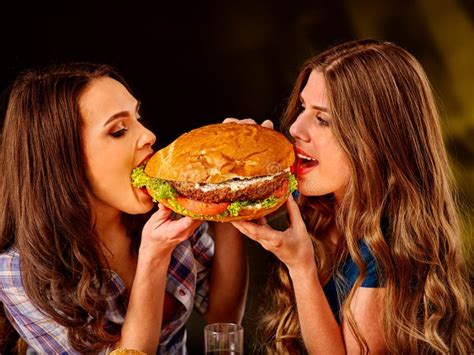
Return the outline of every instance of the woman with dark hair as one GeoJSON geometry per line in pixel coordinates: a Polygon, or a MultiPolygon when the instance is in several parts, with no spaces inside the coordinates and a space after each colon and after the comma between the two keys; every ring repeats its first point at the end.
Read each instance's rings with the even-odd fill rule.
{"type": "Polygon", "coordinates": [[[0,301],[3,305],[3,313],[31,351],[42,353],[104,353],[116,348],[128,348],[148,353],[186,354],[186,335],[184,325],[194,307],[210,322],[223,321],[241,322],[246,293],[246,264],[241,235],[230,225],[215,225],[214,239],[208,232],[208,225],[188,218],[174,219],[167,207],[161,206],[152,215],[153,203],[149,195],[131,186],[130,175],[133,169],[143,163],[151,156],[156,138],[141,122],[140,103],[133,97],[123,79],[108,66],[89,64],[68,64],[22,73],[12,86],[2,132],[0,152],[0,199],[0,301]]]}
{"type": "Polygon", "coordinates": [[[262,319],[263,341],[270,353],[292,354],[307,351],[312,354],[363,353],[425,354],[437,353],[466,354],[472,352],[472,295],[462,254],[458,215],[453,195],[452,178],[440,129],[439,118],[429,83],[421,66],[407,51],[391,43],[367,40],[339,45],[307,61],[301,70],[281,124],[293,139],[297,156],[296,172],[301,197],[297,205],[291,196],[287,203],[291,226],[285,231],[275,231],[262,219],[260,223],[234,222],[236,227],[278,257],[279,266],[269,287],[268,308],[262,319]]]}

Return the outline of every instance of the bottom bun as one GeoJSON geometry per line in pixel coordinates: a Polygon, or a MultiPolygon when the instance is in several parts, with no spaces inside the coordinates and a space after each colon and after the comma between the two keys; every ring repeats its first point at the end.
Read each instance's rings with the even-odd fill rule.
{"type": "Polygon", "coordinates": [[[211,221],[222,222],[227,222],[243,220],[253,220],[267,215],[275,211],[281,207],[285,202],[288,196],[280,200],[273,206],[269,208],[244,208],[240,210],[238,215],[236,216],[229,215],[225,216],[215,215],[204,215],[196,214],[186,210],[181,207],[177,208],[175,200],[172,202],[168,199],[163,199],[158,201],[176,213],[196,219],[211,221]]]}

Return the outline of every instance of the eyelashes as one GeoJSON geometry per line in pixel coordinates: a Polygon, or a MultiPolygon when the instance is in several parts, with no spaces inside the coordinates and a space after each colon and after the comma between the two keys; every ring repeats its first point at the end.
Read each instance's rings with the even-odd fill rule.
{"type": "MultiPolygon", "coordinates": [[[[108,134],[114,138],[118,138],[124,136],[128,130],[128,128],[127,127],[123,127],[121,128],[116,130],[108,134]]],[[[145,119],[141,116],[137,118],[137,120],[142,126],[144,123],[145,119]]]]}
{"type": "Polygon", "coordinates": [[[321,117],[320,116],[316,116],[316,119],[319,125],[324,126],[329,126],[329,122],[324,119],[321,117]]]}
{"type": "Polygon", "coordinates": [[[117,138],[118,138],[124,135],[128,130],[128,128],[122,128],[118,130],[111,133],[110,134],[112,137],[117,138]]]}
{"type": "MultiPolygon", "coordinates": [[[[330,125],[329,122],[320,116],[318,115],[316,115],[315,118],[316,124],[321,125],[319,126],[324,126],[326,127],[330,125]]],[[[303,103],[300,103],[298,110],[298,114],[300,114],[306,109],[303,103]]]]}

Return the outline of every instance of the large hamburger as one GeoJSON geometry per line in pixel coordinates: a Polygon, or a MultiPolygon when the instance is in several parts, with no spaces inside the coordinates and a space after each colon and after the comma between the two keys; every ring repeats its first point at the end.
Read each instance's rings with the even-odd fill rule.
{"type": "Polygon", "coordinates": [[[280,133],[258,125],[227,123],[208,125],[191,131],[182,135],[169,145],[157,152],[146,162],[132,171],[132,184],[139,188],[145,187],[155,202],[160,202],[179,214],[194,218],[222,222],[255,219],[268,214],[279,208],[296,188],[297,182],[290,169],[295,159],[292,144],[280,133]]]}

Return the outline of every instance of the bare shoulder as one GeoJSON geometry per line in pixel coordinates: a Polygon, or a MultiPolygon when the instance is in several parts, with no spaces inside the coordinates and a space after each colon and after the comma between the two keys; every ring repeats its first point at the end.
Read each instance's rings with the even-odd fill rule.
{"type": "MultiPolygon", "coordinates": [[[[385,293],[385,288],[373,288],[359,287],[356,291],[349,305],[360,332],[366,341],[371,353],[382,354],[387,352],[384,339],[383,326],[383,304],[385,293]]],[[[347,317],[342,320],[342,329],[347,351],[349,353],[361,353],[355,337],[351,331],[347,317]]]]}

